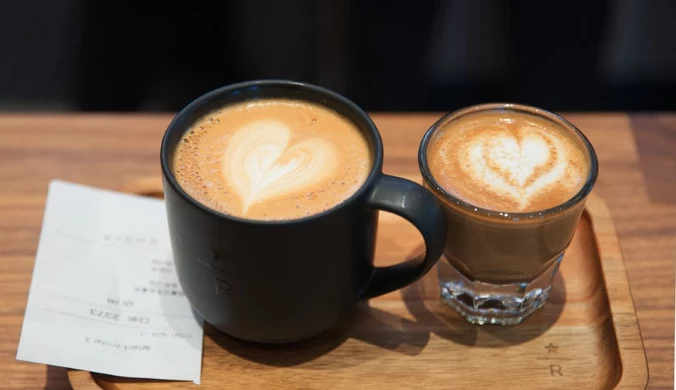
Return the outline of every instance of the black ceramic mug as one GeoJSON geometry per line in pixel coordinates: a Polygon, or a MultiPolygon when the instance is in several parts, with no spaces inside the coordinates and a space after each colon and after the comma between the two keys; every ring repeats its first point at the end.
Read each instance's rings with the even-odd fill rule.
{"type": "Polygon", "coordinates": [[[263,80],[226,86],[198,98],[177,114],[166,131],[161,145],[161,158],[168,223],[176,268],[181,285],[193,308],[210,324],[229,335],[249,341],[271,343],[293,342],[317,335],[338,325],[356,306],[357,302],[399,289],[419,279],[438,261],[444,246],[446,225],[443,213],[434,196],[419,184],[382,173],[383,151],[379,132],[367,114],[352,102],[337,94],[317,86],[289,81],[263,80]],[[258,98],[286,98],[303,100],[328,107],[352,121],[363,133],[369,144],[373,163],[367,179],[354,194],[331,209],[299,219],[278,221],[246,220],[213,210],[193,199],[180,187],[172,171],[172,159],[179,140],[195,121],[212,110],[231,104],[258,98]],[[409,220],[423,235],[427,252],[422,261],[408,261],[388,267],[375,267],[373,263],[379,209],[389,211],[409,220]]]}

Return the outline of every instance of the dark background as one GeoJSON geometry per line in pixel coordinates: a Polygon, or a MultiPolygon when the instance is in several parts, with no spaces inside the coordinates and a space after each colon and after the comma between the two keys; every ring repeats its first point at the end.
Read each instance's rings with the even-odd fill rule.
{"type": "Polygon", "coordinates": [[[201,94],[228,83],[259,78],[289,78],[323,85],[349,97],[368,111],[447,111],[471,104],[490,101],[509,101],[535,105],[552,110],[612,110],[635,111],[676,110],[676,0],[540,1],[460,0],[436,1],[280,0],[190,1],[0,0],[0,111],[176,111],[201,94]]]}

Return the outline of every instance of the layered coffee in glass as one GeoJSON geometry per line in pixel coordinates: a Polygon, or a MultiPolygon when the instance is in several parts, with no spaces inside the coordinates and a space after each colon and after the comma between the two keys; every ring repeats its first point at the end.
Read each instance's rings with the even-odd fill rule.
{"type": "Polygon", "coordinates": [[[560,263],[576,229],[586,199],[597,177],[598,165],[594,149],[585,136],[573,125],[559,116],[538,108],[514,104],[486,104],[463,109],[444,116],[428,130],[420,146],[419,161],[425,185],[441,202],[447,219],[448,233],[444,257],[438,264],[441,299],[471,322],[510,325],[519,323],[545,303],[560,263]]]}

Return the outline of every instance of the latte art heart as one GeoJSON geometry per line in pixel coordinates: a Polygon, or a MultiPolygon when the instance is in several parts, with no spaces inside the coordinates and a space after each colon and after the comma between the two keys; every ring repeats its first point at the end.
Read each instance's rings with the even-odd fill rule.
{"type": "Polygon", "coordinates": [[[222,173],[224,178],[237,193],[242,202],[242,210],[244,214],[254,202],[274,197],[279,197],[300,192],[307,188],[314,186],[329,178],[336,167],[336,150],[330,143],[318,138],[308,138],[296,143],[291,144],[291,130],[281,122],[270,120],[261,120],[249,124],[236,131],[230,140],[222,161],[222,173]]]}
{"type": "Polygon", "coordinates": [[[230,216],[251,220],[281,221],[305,218],[328,210],[345,201],[361,188],[373,168],[371,146],[361,130],[354,122],[326,106],[303,100],[256,98],[218,108],[199,118],[183,135],[175,150],[172,167],[179,184],[194,200],[211,209],[230,216]]]}
{"type": "Polygon", "coordinates": [[[556,149],[552,150],[553,146],[540,136],[529,135],[518,141],[514,136],[501,136],[483,140],[477,139],[475,144],[471,146],[477,150],[473,153],[481,152],[476,157],[478,162],[484,163],[489,167],[494,167],[497,173],[503,174],[503,178],[515,186],[524,187],[529,179],[532,177],[537,168],[548,162],[552,154],[556,154],[556,149]]]}
{"type": "Polygon", "coordinates": [[[506,130],[498,135],[494,133],[476,137],[464,148],[463,152],[458,154],[458,158],[466,163],[461,165],[464,169],[465,173],[478,182],[483,183],[485,189],[501,196],[509,198],[521,208],[526,207],[537,194],[543,189],[562,179],[566,173],[567,161],[564,149],[558,140],[545,134],[528,134],[520,139],[506,130]]]}
{"type": "Polygon", "coordinates": [[[583,147],[577,143],[567,131],[557,125],[522,114],[510,114],[509,118],[498,112],[462,118],[445,128],[432,142],[428,149],[429,165],[433,175],[446,191],[470,204],[483,208],[505,212],[515,212],[543,210],[562,203],[571,198],[580,186],[588,169],[583,147]]]}

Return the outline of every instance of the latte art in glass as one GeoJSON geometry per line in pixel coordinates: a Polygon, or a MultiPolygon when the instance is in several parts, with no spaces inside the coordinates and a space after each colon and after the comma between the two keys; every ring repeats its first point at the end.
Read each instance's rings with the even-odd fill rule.
{"type": "Polygon", "coordinates": [[[173,168],[178,182],[187,193],[204,205],[221,212],[243,218],[270,220],[294,219],[315,214],[333,207],[347,199],[362,186],[372,167],[372,159],[368,143],[356,125],[332,110],[312,103],[282,99],[263,99],[236,104],[214,111],[197,122],[184,136],[175,152],[173,168]]]}
{"type": "Polygon", "coordinates": [[[436,134],[428,149],[429,166],[434,177],[446,191],[470,204],[483,208],[505,212],[517,212],[540,211],[563,203],[574,196],[584,183],[589,171],[589,162],[581,144],[562,127],[527,114],[490,112],[492,113],[471,114],[460,118],[447,125],[436,134]]]}

